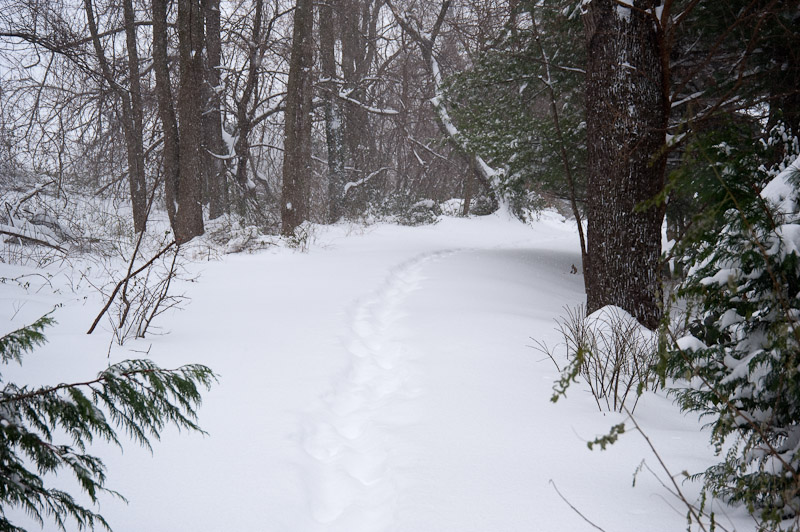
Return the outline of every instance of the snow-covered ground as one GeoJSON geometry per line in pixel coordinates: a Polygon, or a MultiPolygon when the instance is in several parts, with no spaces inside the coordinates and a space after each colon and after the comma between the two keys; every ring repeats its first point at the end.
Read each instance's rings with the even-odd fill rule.
{"type": "MultiPolygon", "coordinates": [[[[468,219],[444,218],[437,225],[413,228],[393,226],[319,228],[308,253],[278,248],[189,265],[200,281],[179,287],[192,301],[159,322],[169,333],[109,349],[110,330],[84,334],[103,302],[85,283],[62,272],[47,282],[35,276],[26,291],[13,281],[0,286],[6,330],[31,322],[58,302],[64,305],[54,313],[59,324],[48,332],[49,344],[27,357],[25,366],[3,370],[7,379],[54,383],[84,379],[111,362],[147,356],[165,368],[191,362],[208,364],[220,375],[220,383],[205,395],[199,422],[209,435],[167,432],[152,454],[129,443],[122,454],[117,448],[98,444],[91,450],[103,457],[109,469],[107,486],[127,496],[129,504],[106,496],[98,509],[118,532],[164,531],[373,532],[570,532],[596,530],[564,501],[607,532],[672,532],[686,529],[686,510],[659,482],[669,482],[641,436],[631,432],[606,451],[590,451],[585,444],[624,419],[618,414],[601,413],[581,382],[572,386],[565,401],[549,402],[558,371],[551,360],[531,346],[535,339],[554,346],[559,340],[553,319],[584,300],[580,263],[575,227],[550,213],[531,226],[497,216],[468,219]],[[639,466],[644,462],[660,475],[661,481],[639,466]]],[[[645,395],[635,414],[672,472],[697,472],[712,462],[713,454],[697,420],[683,417],[664,396],[645,395]]],[[[718,519],[730,529],[753,530],[755,526],[742,510],[716,507],[718,519]]],[[[11,278],[30,271],[0,263],[0,277],[11,278]]],[[[697,486],[682,485],[689,497],[697,494],[697,486]]],[[[21,515],[19,522],[37,530],[21,515]]]]}

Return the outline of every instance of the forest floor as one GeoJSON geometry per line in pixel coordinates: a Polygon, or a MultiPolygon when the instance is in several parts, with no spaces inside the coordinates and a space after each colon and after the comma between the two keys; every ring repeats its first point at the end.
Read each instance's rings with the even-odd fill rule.
{"type": "MultiPolygon", "coordinates": [[[[107,486],[125,495],[128,503],[104,496],[98,508],[117,532],[322,532],[574,532],[597,530],[584,517],[607,532],[673,532],[687,529],[686,509],[662,484],[671,484],[643,437],[631,430],[605,451],[587,449],[587,443],[625,419],[621,414],[600,412],[585,383],[579,380],[557,404],[549,401],[559,373],[553,360],[532,346],[538,341],[555,347],[560,341],[555,319],[584,301],[577,233],[574,225],[549,212],[529,225],[496,216],[467,219],[444,218],[431,226],[403,227],[382,224],[366,227],[318,227],[305,253],[283,247],[189,263],[187,277],[198,277],[174,288],[191,298],[181,309],[161,317],[162,334],[116,346],[108,325],[89,336],[85,333],[104,300],[81,279],[57,269],[45,283],[27,269],[0,264],[0,278],[26,276],[31,285],[8,282],[0,287],[7,330],[29,323],[59,303],[47,345],[27,357],[25,366],[4,369],[6,380],[51,383],[86,379],[110,362],[146,356],[165,368],[192,362],[208,364],[219,376],[219,384],[206,393],[198,421],[208,435],[166,432],[151,454],[130,441],[124,451],[98,442],[92,449],[109,466],[107,486]]],[[[713,450],[697,419],[683,416],[664,394],[645,393],[634,414],[688,497],[695,499],[699,486],[682,481],[682,471],[696,473],[714,462],[713,450]]],[[[745,512],[714,503],[717,519],[729,529],[754,530],[745,512]]],[[[565,354],[558,350],[555,361],[563,367],[565,354]]],[[[20,524],[38,530],[18,514],[20,524]]],[[[54,481],[69,488],[67,478],[54,481]]]]}

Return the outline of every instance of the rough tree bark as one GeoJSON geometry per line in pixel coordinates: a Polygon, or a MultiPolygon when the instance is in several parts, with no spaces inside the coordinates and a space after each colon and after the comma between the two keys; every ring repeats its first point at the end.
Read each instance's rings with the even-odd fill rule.
{"type": "Polygon", "coordinates": [[[313,73],[313,0],[297,0],[294,16],[293,36],[286,98],[282,202],[281,206],[282,234],[290,236],[299,225],[309,217],[310,187],[312,178],[311,157],[311,145],[313,73]]]}
{"type": "Polygon", "coordinates": [[[130,107],[128,121],[130,130],[128,143],[129,185],[133,208],[134,226],[137,233],[145,230],[148,213],[147,188],[144,162],[143,117],[143,110],[135,16],[132,0],[123,0],[123,12],[129,68],[130,107]]]}
{"type": "Polygon", "coordinates": [[[321,81],[325,120],[326,143],[328,159],[328,221],[333,224],[341,217],[345,180],[345,150],[343,134],[343,120],[342,111],[337,97],[336,34],[334,0],[319,4],[319,28],[321,81]]]}
{"type": "Polygon", "coordinates": [[[202,205],[202,164],[201,149],[203,125],[202,118],[202,91],[204,74],[203,61],[203,12],[200,0],[178,0],[178,21],[180,80],[177,106],[179,139],[179,167],[176,221],[174,229],[176,241],[180,244],[204,233],[202,205]]]}
{"type": "Polygon", "coordinates": [[[665,169],[665,136],[668,114],[667,82],[657,29],[651,14],[658,0],[634,0],[631,8],[614,0],[592,0],[585,8],[584,20],[588,60],[586,93],[589,173],[587,187],[587,260],[585,280],[587,296],[587,313],[606,305],[616,305],[628,311],[647,327],[656,328],[661,316],[661,284],[660,273],[661,227],[664,215],[664,206],[640,207],[663,189],[665,169]]]}
{"type": "Polygon", "coordinates": [[[220,0],[203,0],[203,7],[205,18],[205,35],[206,55],[204,92],[203,129],[204,140],[203,145],[203,164],[206,198],[209,209],[209,218],[213,220],[228,212],[227,188],[225,180],[225,165],[222,157],[227,151],[222,135],[221,90],[220,66],[221,62],[221,29],[220,0]]]}
{"type": "Polygon", "coordinates": [[[177,119],[174,104],[169,71],[167,47],[168,40],[167,31],[167,4],[168,0],[152,0],[153,36],[153,66],[155,77],[159,117],[162,123],[164,139],[162,154],[165,192],[165,203],[171,226],[174,233],[176,226],[176,215],[178,208],[179,144],[179,137],[177,119]]]}
{"type": "MultiPolygon", "coordinates": [[[[360,101],[365,100],[361,83],[366,64],[369,59],[367,49],[368,43],[362,27],[368,23],[369,6],[369,2],[357,0],[342,0],[339,4],[339,20],[342,56],[342,74],[345,89],[351,98],[360,101]]],[[[368,130],[369,118],[367,111],[361,107],[351,102],[344,102],[344,139],[349,157],[357,177],[361,174],[365,173],[369,149],[369,134],[368,130]]]]}
{"type": "Polygon", "coordinates": [[[84,0],[84,7],[90,32],[92,44],[96,54],[102,76],[122,102],[121,108],[123,131],[126,145],[129,181],[135,232],[145,231],[147,216],[147,196],[144,160],[143,135],[143,119],[138,52],[136,37],[136,24],[131,0],[124,0],[123,10],[129,66],[128,73],[131,85],[127,88],[123,87],[117,82],[105,56],[100,37],[91,0],[84,0]]]}

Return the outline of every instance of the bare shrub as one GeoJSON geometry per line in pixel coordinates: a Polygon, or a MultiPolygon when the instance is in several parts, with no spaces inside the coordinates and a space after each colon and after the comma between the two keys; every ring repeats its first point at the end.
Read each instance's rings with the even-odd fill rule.
{"type": "Polygon", "coordinates": [[[116,342],[121,345],[131,338],[143,338],[148,332],[152,332],[154,319],[168,310],[179,307],[188,298],[170,292],[171,284],[185,272],[181,259],[180,248],[174,241],[163,243],[161,249],[142,264],[140,257],[140,249],[144,233],[141,233],[123,278],[117,282],[111,290],[103,290],[106,295],[106,304],[97,316],[88,332],[92,333],[104,315],[108,316],[116,342]]]}
{"type": "Polygon", "coordinates": [[[642,326],[629,314],[620,308],[608,305],[587,317],[584,305],[574,309],[566,308],[566,316],[557,319],[557,328],[564,341],[552,350],[543,343],[537,341],[536,348],[549,356],[561,373],[561,377],[554,387],[553,402],[566,393],[566,388],[580,376],[587,383],[599,409],[622,412],[626,406],[626,402],[633,393],[633,405],[628,407],[630,411],[634,410],[641,392],[649,387],[654,376],[654,367],[657,360],[657,335],[642,326]],[[555,352],[559,346],[566,350],[567,366],[562,370],[556,360],[555,352]]]}

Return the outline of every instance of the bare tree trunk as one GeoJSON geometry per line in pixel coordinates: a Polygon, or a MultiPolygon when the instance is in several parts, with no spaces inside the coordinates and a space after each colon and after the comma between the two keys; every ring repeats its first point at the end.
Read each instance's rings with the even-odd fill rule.
{"type": "Polygon", "coordinates": [[[666,85],[659,40],[653,18],[649,15],[656,0],[635,0],[633,9],[611,0],[593,0],[588,4],[585,18],[588,58],[587,83],[587,122],[589,171],[587,189],[588,232],[586,276],[587,310],[592,312],[605,305],[616,305],[628,311],[647,327],[656,328],[661,316],[661,282],[660,273],[661,227],[664,215],[664,206],[642,208],[641,204],[654,198],[663,188],[665,168],[664,146],[668,107],[664,89],[666,85]]]}
{"type": "Polygon", "coordinates": [[[179,149],[179,135],[170,79],[167,49],[168,38],[167,33],[167,3],[171,0],[152,0],[153,32],[153,66],[155,77],[159,116],[162,123],[164,137],[163,156],[163,165],[166,207],[173,233],[177,224],[176,214],[178,210],[178,201],[179,149]]]}
{"type": "Polygon", "coordinates": [[[465,217],[469,216],[473,193],[473,180],[474,182],[473,174],[475,173],[474,166],[474,162],[470,161],[469,171],[464,179],[463,188],[463,203],[461,215],[465,217]]]}
{"type": "Polygon", "coordinates": [[[127,153],[128,173],[135,232],[145,231],[147,216],[147,197],[144,161],[142,106],[134,15],[131,0],[125,0],[123,6],[129,62],[130,87],[126,89],[117,82],[108,63],[103,50],[91,0],[83,0],[92,42],[100,67],[101,74],[120,99],[122,103],[122,121],[127,153]]]}
{"type": "Polygon", "coordinates": [[[335,11],[330,1],[319,5],[319,24],[320,58],[325,116],[325,127],[328,162],[328,219],[331,224],[335,222],[342,216],[342,204],[344,196],[345,174],[345,151],[343,133],[343,117],[337,96],[338,88],[336,81],[337,76],[336,55],[335,11]]]}
{"type": "MultiPolygon", "coordinates": [[[[342,74],[344,88],[348,95],[348,100],[365,101],[364,79],[368,74],[376,53],[376,29],[383,0],[339,0],[337,4],[339,17],[339,34],[341,42],[342,74]]],[[[363,106],[351,101],[345,101],[342,105],[343,113],[342,133],[344,145],[344,157],[353,173],[351,180],[358,181],[370,173],[370,167],[377,149],[374,136],[370,131],[370,114],[363,106]]],[[[347,211],[353,214],[363,211],[368,200],[368,185],[353,189],[345,202],[347,211]]]]}
{"type": "Polygon", "coordinates": [[[177,208],[175,230],[176,241],[181,244],[204,233],[202,205],[202,164],[201,149],[203,125],[202,121],[203,51],[203,14],[200,0],[178,0],[178,20],[180,79],[177,109],[179,122],[179,166],[177,208]]]}
{"type": "Polygon", "coordinates": [[[312,177],[311,158],[312,94],[313,44],[313,0],[297,0],[294,16],[293,38],[286,98],[283,173],[283,189],[281,210],[282,226],[282,233],[288,236],[293,234],[296,227],[309,218],[310,186],[312,177]]]}
{"type": "MultiPolygon", "coordinates": [[[[342,72],[346,90],[351,98],[360,101],[364,100],[359,89],[360,81],[359,76],[365,53],[363,38],[361,32],[361,14],[362,0],[343,0],[339,3],[340,9],[340,29],[342,56],[342,72]]],[[[344,109],[345,126],[344,133],[348,155],[355,171],[363,173],[366,169],[364,165],[367,148],[365,140],[368,134],[368,113],[361,107],[351,102],[344,102],[344,109]]]]}
{"type": "Polygon", "coordinates": [[[222,135],[221,92],[221,79],[219,67],[221,63],[220,14],[220,0],[202,0],[205,17],[205,38],[207,57],[205,68],[206,76],[203,121],[204,139],[203,164],[207,202],[209,206],[209,219],[215,219],[228,212],[227,189],[225,178],[225,166],[221,156],[227,152],[222,135]]]}
{"type": "Polygon", "coordinates": [[[129,184],[133,209],[134,225],[136,232],[145,231],[148,212],[147,190],[144,159],[143,122],[143,111],[136,29],[136,23],[132,0],[123,0],[123,13],[125,28],[129,67],[130,106],[129,117],[130,138],[127,142],[128,146],[129,184]]]}
{"type": "Polygon", "coordinates": [[[237,159],[236,180],[240,188],[246,194],[252,194],[251,183],[247,177],[247,168],[250,150],[249,143],[249,136],[252,126],[250,105],[253,95],[257,92],[258,82],[258,67],[264,44],[262,35],[263,17],[263,0],[256,0],[252,34],[249,46],[248,75],[241,98],[237,103],[237,139],[235,150],[237,159]]]}
{"type": "Polygon", "coordinates": [[[493,201],[501,202],[502,198],[496,178],[492,171],[479,155],[468,150],[459,136],[455,126],[452,121],[442,95],[443,80],[439,65],[435,55],[435,43],[453,0],[442,0],[437,17],[432,28],[429,32],[423,32],[421,28],[415,27],[410,20],[406,19],[391,2],[387,0],[386,4],[391,10],[396,21],[418,46],[434,86],[435,96],[431,100],[439,128],[465,166],[472,171],[473,176],[493,201]]]}

